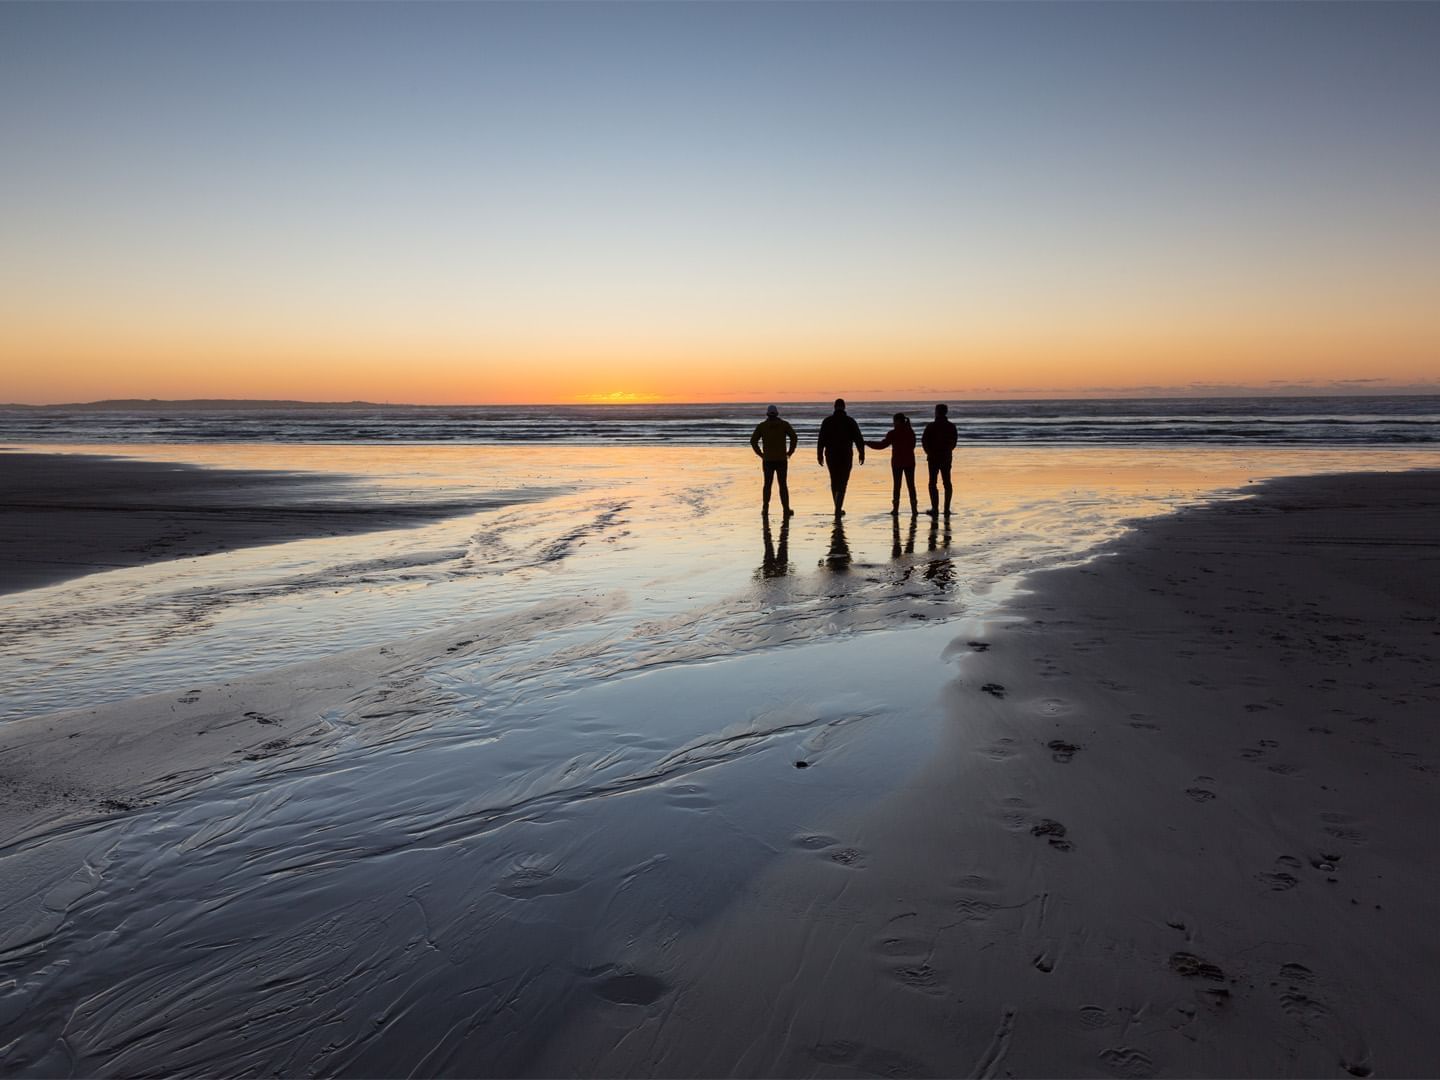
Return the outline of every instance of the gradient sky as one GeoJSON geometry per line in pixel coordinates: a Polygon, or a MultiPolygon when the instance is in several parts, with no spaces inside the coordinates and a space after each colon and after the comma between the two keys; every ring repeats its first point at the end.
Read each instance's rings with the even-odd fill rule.
{"type": "Polygon", "coordinates": [[[2,4],[0,13],[0,401],[48,402],[113,397],[268,397],[436,402],[561,401],[616,394],[695,400],[908,396],[932,391],[1006,397],[1205,385],[1440,386],[1440,4],[363,4],[2,4]]]}

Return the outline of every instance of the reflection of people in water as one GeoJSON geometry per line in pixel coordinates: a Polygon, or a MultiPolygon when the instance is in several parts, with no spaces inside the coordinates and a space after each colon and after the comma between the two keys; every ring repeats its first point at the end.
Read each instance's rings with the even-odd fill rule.
{"type": "Polygon", "coordinates": [[[793,454],[798,444],[798,438],[791,425],[779,417],[778,407],[771,405],[766,410],[767,417],[753,431],[751,441],[752,450],[762,459],[763,479],[763,513],[768,514],[773,480],[778,480],[780,502],[786,518],[793,514],[790,505],[787,478],[789,457],[793,454]]]}
{"type": "Polygon", "coordinates": [[[866,444],[856,421],[847,414],[845,399],[836,399],[833,413],[822,421],[817,444],[817,457],[819,464],[828,466],[835,514],[838,518],[844,514],[843,505],[852,465],[852,448],[858,449],[859,464],[864,465],[866,444]]]}
{"type": "Polygon", "coordinates": [[[928,551],[934,551],[949,548],[952,538],[950,522],[948,516],[944,521],[943,534],[940,530],[940,519],[936,518],[930,524],[928,543],[928,551]]]}
{"type": "Polygon", "coordinates": [[[873,449],[892,448],[891,468],[893,481],[891,516],[898,516],[901,490],[902,476],[908,487],[909,500],[912,516],[918,512],[915,483],[915,451],[916,435],[905,413],[895,413],[893,419],[893,428],[878,442],[867,441],[866,445],[873,449]]]}
{"type": "Polygon", "coordinates": [[[921,441],[927,457],[929,479],[928,484],[931,506],[928,512],[932,517],[938,514],[938,501],[937,478],[942,479],[945,495],[944,512],[947,517],[951,514],[952,490],[951,471],[952,455],[958,441],[958,435],[955,425],[947,419],[948,405],[938,403],[935,407],[935,419],[925,427],[921,441]]]}
{"type": "Polygon", "coordinates": [[[823,564],[833,570],[839,572],[848,571],[851,560],[851,555],[846,538],[843,524],[837,517],[833,527],[829,550],[823,564]]]}
{"type": "Polygon", "coordinates": [[[788,518],[782,518],[777,547],[773,537],[768,515],[763,522],[764,558],[759,573],[760,577],[769,578],[784,576],[789,573],[788,550],[788,535],[789,523],[788,518]]]}
{"type": "Polygon", "coordinates": [[[911,516],[906,537],[902,546],[900,523],[897,514],[892,523],[892,558],[899,558],[905,554],[913,554],[916,540],[917,524],[917,517],[911,516]]]}

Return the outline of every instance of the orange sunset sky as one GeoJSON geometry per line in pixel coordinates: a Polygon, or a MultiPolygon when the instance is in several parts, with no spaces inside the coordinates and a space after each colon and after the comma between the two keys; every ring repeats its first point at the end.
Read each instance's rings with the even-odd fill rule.
{"type": "Polygon", "coordinates": [[[899,398],[930,393],[998,397],[1268,390],[1440,390],[1440,149],[1431,109],[1440,96],[1436,5],[255,5],[0,5],[0,133],[9,161],[0,181],[5,257],[0,274],[0,401],[43,403],[119,397],[356,399],[422,403],[899,398]]]}

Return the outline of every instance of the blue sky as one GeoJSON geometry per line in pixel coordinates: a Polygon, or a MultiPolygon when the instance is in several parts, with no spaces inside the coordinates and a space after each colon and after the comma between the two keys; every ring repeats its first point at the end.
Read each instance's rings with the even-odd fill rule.
{"type": "Polygon", "coordinates": [[[489,365],[496,394],[511,393],[513,366],[554,374],[554,386],[664,386],[668,366],[814,364],[840,354],[854,369],[895,354],[931,376],[947,365],[972,382],[1002,366],[1055,386],[1067,341],[1087,366],[1117,357],[1102,380],[1184,381],[1209,347],[1224,373],[1258,365],[1280,379],[1315,371],[1415,379],[1435,370],[1440,164],[1433,103],[1440,100],[1440,6],[1429,4],[119,4],[8,4],[0,9],[0,130],[8,159],[0,185],[0,225],[9,249],[0,314],[17,320],[12,358],[48,358],[67,386],[110,385],[130,371],[168,385],[186,358],[254,356],[259,380],[302,367],[318,379],[352,353],[369,378],[402,353],[432,367],[434,395],[464,366],[489,365]]]}

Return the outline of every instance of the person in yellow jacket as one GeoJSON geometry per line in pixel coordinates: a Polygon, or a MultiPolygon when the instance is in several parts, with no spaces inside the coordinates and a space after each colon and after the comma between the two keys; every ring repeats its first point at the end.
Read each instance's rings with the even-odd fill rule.
{"type": "Polygon", "coordinates": [[[767,417],[754,430],[751,439],[751,446],[757,456],[761,458],[764,478],[763,491],[763,513],[768,516],[773,480],[778,480],[780,502],[785,516],[792,516],[794,512],[790,507],[787,477],[789,457],[795,452],[798,442],[796,433],[790,424],[779,417],[779,410],[774,404],[766,409],[767,417]]]}

